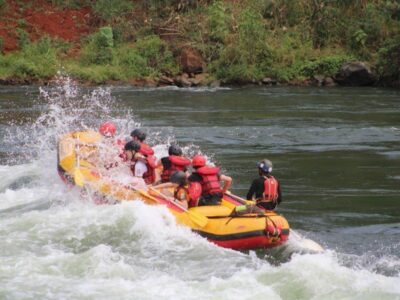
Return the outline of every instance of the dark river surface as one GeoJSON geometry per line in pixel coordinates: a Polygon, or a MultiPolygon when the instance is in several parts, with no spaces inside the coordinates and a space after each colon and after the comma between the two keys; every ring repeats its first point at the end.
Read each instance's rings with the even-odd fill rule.
{"type": "Polygon", "coordinates": [[[0,239],[5,242],[0,254],[0,298],[9,299],[110,299],[154,299],[164,292],[165,298],[190,299],[392,299],[400,299],[400,90],[374,88],[341,88],[261,87],[209,89],[137,89],[130,87],[83,88],[61,83],[57,88],[23,87],[0,87],[0,175],[0,239]],[[274,163],[273,174],[281,181],[283,200],[278,209],[297,232],[323,245],[327,250],[324,254],[280,253],[241,253],[212,246],[196,235],[175,225],[169,225],[163,238],[156,237],[166,214],[137,203],[100,207],[77,201],[79,194],[67,191],[56,174],[55,142],[58,135],[76,129],[95,128],[105,119],[115,120],[122,135],[128,136],[133,127],[140,126],[147,131],[149,144],[159,145],[161,154],[170,142],[177,142],[189,156],[200,151],[233,179],[232,191],[244,197],[253,179],[257,177],[256,162],[267,157],[274,163]],[[202,254],[194,255],[197,248],[202,254]]]}

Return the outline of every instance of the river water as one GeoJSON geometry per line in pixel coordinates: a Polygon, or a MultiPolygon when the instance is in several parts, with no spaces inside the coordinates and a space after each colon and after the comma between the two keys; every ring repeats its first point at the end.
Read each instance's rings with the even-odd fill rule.
{"type": "Polygon", "coordinates": [[[62,77],[54,87],[22,86],[0,87],[0,299],[312,299],[400,299],[400,91],[374,88],[333,88],[265,87],[205,89],[137,89],[130,87],[110,87],[88,88],[79,87],[62,77]],[[282,183],[283,201],[278,209],[298,233],[323,245],[327,250],[321,254],[304,253],[292,240],[279,249],[244,253],[216,247],[186,228],[176,225],[166,209],[161,207],[150,207],[135,201],[118,205],[100,206],[81,200],[79,191],[65,187],[56,173],[56,141],[59,134],[78,129],[97,128],[101,121],[110,119],[116,121],[121,136],[128,136],[133,127],[140,126],[147,130],[149,143],[156,146],[156,155],[162,156],[170,142],[178,142],[188,156],[200,152],[234,178],[232,191],[244,197],[251,182],[257,176],[256,161],[269,158],[274,164],[274,174],[282,183]]]}

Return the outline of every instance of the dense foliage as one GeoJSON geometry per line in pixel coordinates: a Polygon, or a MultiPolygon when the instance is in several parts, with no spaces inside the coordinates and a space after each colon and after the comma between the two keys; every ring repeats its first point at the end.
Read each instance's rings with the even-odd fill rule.
{"type": "MultiPolygon", "coordinates": [[[[400,2],[395,0],[334,0],[248,0],[242,1],[146,0],[142,1],[116,0],[83,1],[71,0],[66,1],[52,0],[53,5],[73,8],[90,7],[96,19],[93,23],[96,28],[91,35],[81,42],[78,55],[69,56],[67,47],[46,37],[32,45],[23,30],[19,31],[20,52],[0,56],[0,76],[49,78],[62,66],[75,77],[96,82],[111,80],[126,80],[143,77],[157,78],[164,74],[172,75],[180,73],[178,55],[181,47],[189,45],[200,53],[206,62],[207,70],[213,77],[231,82],[244,82],[260,80],[265,77],[272,77],[281,81],[302,80],[317,75],[332,76],[336,74],[344,61],[357,60],[369,62],[377,71],[382,81],[400,81],[400,2]]],[[[4,1],[0,1],[0,5],[5,6],[4,1]]],[[[78,46],[70,44],[70,49],[78,46]]],[[[0,48],[4,42],[0,39],[0,48]]]]}

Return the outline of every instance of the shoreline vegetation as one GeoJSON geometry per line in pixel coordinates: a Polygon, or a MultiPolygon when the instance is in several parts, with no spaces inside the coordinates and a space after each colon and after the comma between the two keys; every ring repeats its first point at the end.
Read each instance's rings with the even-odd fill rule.
{"type": "Polygon", "coordinates": [[[145,1],[119,0],[75,0],[23,1],[0,0],[0,84],[51,84],[60,70],[81,84],[128,84],[151,87],[174,85],[180,87],[257,84],[262,85],[305,85],[328,86],[342,85],[361,86],[383,86],[400,87],[400,2],[387,0],[340,0],[336,1],[320,0],[249,0],[239,1],[149,0],[145,1]]]}

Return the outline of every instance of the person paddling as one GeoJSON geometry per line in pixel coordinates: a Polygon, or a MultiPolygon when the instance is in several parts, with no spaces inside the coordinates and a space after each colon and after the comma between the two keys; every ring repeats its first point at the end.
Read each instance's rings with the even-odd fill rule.
{"type": "Polygon", "coordinates": [[[197,206],[197,202],[191,199],[186,174],[182,171],[175,171],[170,177],[168,182],[157,185],[152,188],[157,189],[160,194],[171,201],[177,201],[180,205],[186,209],[189,207],[197,206]],[[171,188],[173,189],[172,193],[166,189],[171,188]]]}
{"type": "Polygon", "coordinates": [[[188,178],[189,182],[197,182],[201,184],[201,196],[198,204],[199,206],[206,205],[219,205],[221,201],[223,195],[229,188],[232,182],[232,178],[220,173],[220,168],[206,165],[206,160],[204,156],[200,155],[195,155],[192,160],[192,164],[194,171],[188,178]],[[222,189],[221,187],[220,181],[224,182],[222,189]]]}
{"type": "Polygon", "coordinates": [[[140,144],[135,141],[131,141],[126,143],[124,147],[124,151],[121,157],[124,162],[128,165],[134,177],[134,179],[129,183],[137,189],[146,189],[146,183],[144,177],[144,175],[148,170],[146,163],[146,158],[139,152],[140,148],[140,144]]]}
{"type": "Polygon", "coordinates": [[[146,184],[153,184],[156,180],[156,174],[155,169],[157,166],[157,160],[155,156],[154,155],[154,151],[148,144],[144,143],[144,139],[145,140],[147,135],[146,134],[143,130],[139,129],[136,129],[131,132],[132,141],[134,141],[140,144],[140,146],[139,153],[143,155],[145,159],[147,170],[143,175],[144,181],[145,179],[146,184]]]}
{"type": "Polygon", "coordinates": [[[176,145],[171,145],[168,150],[169,156],[161,158],[159,165],[162,169],[161,176],[161,182],[164,183],[169,181],[172,174],[177,171],[181,171],[186,172],[188,166],[192,163],[187,157],[183,157],[183,153],[180,147],[176,145]]]}
{"type": "Polygon", "coordinates": [[[279,181],[273,176],[271,174],[273,167],[272,163],[269,159],[265,159],[257,163],[259,174],[259,178],[255,179],[252,183],[247,194],[247,199],[252,200],[256,200],[257,206],[266,210],[274,210],[278,204],[280,204],[282,200],[282,195],[279,181]]]}

